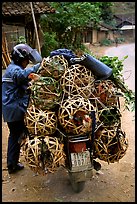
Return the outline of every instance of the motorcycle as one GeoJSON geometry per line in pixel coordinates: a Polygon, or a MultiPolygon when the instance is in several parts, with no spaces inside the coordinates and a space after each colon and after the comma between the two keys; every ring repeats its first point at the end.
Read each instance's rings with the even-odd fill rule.
{"type": "MultiPolygon", "coordinates": [[[[86,180],[92,178],[94,169],[98,171],[99,170],[101,169],[101,165],[99,162],[95,161],[94,154],[94,141],[96,125],[95,111],[92,111],[90,115],[90,116],[92,120],[92,130],[91,132],[84,135],[68,135],[62,132],[58,129],[58,130],[62,136],[63,135],[64,150],[66,155],[65,164],[65,168],[67,169],[72,187],[73,191],[77,193],[81,192],[84,188],[86,180]]],[[[105,79],[109,78],[112,74],[112,69],[109,68],[109,67],[93,57],[87,54],[80,57],[82,58],[76,58],[74,55],[73,57],[69,59],[69,63],[72,65],[77,63],[83,65],[93,72],[99,79],[105,79]]]]}
{"type": "MultiPolygon", "coordinates": [[[[116,106],[115,108],[111,106],[107,108],[105,105],[105,109],[101,108],[98,116],[100,117],[100,122],[96,121],[95,109],[91,110],[89,116],[92,121],[90,129],[86,133],[76,134],[67,132],[66,125],[63,129],[64,122],[59,122],[56,128],[57,131],[54,134],[55,137],[50,136],[38,137],[30,139],[25,143],[25,158],[31,169],[37,172],[39,170],[45,173],[52,167],[53,162],[55,167],[60,167],[59,160],[65,152],[64,161],[65,159],[64,165],[63,165],[68,172],[69,177],[72,188],[74,192],[79,193],[84,189],[86,181],[92,178],[94,170],[99,171],[101,168],[101,164],[94,159],[98,158],[107,162],[113,162],[117,161],[124,156],[125,153],[128,146],[125,139],[125,134],[121,131],[121,127],[120,123],[115,127],[114,125],[106,127],[107,123],[111,122],[115,118],[118,123],[120,116],[116,106]],[[58,149],[61,154],[60,158],[56,157],[56,161],[53,159],[55,154],[58,149]],[[63,152],[59,147],[59,142],[62,146],[63,143],[63,152]],[[113,134],[112,138],[109,137],[108,132],[112,132],[110,133],[113,134]],[[108,158],[110,154],[111,158],[108,158]],[[104,121],[102,124],[102,120],[104,121]]],[[[68,63],[75,64],[80,64],[93,72],[96,77],[96,81],[99,80],[106,80],[113,77],[112,71],[109,67],[102,63],[98,60],[89,55],[85,55],[80,58],[72,58],[68,63]]],[[[43,130],[43,126],[46,120],[49,128],[49,124],[52,124],[52,121],[49,123],[50,118],[52,118],[54,124],[54,113],[44,113],[42,111],[38,111],[37,114],[40,121],[39,126],[41,127],[40,130],[43,130]],[[46,114],[49,114],[48,117],[46,117],[46,114]],[[43,118],[43,123],[41,121],[43,118]]],[[[35,114],[28,109],[29,113],[26,117],[28,125],[32,125],[31,129],[35,129],[38,123],[34,125],[31,121],[35,114]],[[29,120],[30,115],[31,116],[30,123],[29,120]]],[[[69,120],[69,125],[71,119],[77,120],[72,113],[68,115],[69,110],[68,108],[68,112],[63,111],[67,120],[69,120]]],[[[59,112],[60,103],[56,110],[56,116],[59,116],[59,112]]],[[[118,86],[125,91],[125,90],[121,84],[118,86]]],[[[75,104],[79,103],[80,98],[77,99],[75,104]]],[[[99,105],[103,106],[103,102],[99,101],[99,105]]],[[[66,104],[62,107],[66,109],[66,104]]],[[[73,126],[69,126],[70,130],[73,126]]],[[[116,85],[117,83],[116,79],[115,81],[116,85]]],[[[34,106],[30,108],[34,109],[34,106]]],[[[36,121],[36,118],[33,119],[36,121]]],[[[83,119],[81,122],[83,123],[83,119]]]]}
{"type": "Polygon", "coordinates": [[[71,185],[74,192],[78,193],[82,191],[84,189],[86,181],[91,178],[92,178],[93,174],[93,169],[97,170],[97,171],[101,169],[101,167],[100,163],[96,162],[94,159],[94,141],[95,125],[96,127],[95,120],[95,111],[92,111],[90,115],[93,121],[92,126],[92,131],[84,135],[68,135],[64,133],[59,129],[57,129],[58,131],[63,137],[64,151],[66,156],[65,161],[65,168],[67,169],[71,185]]]}

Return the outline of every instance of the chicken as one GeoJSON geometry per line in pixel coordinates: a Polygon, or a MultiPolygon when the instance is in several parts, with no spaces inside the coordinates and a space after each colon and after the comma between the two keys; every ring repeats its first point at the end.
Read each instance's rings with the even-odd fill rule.
{"type": "Polygon", "coordinates": [[[30,79],[34,81],[35,81],[39,80],[40,76],[39,75],[34,73],[30,73],[28,77],[30,79]]]}
{"type": "Polygon", "coordinates": [[[74,124],[77,126],[84,125],[85,127],[90,125],[91,124],[91,120],[90,116],[85,112],[87,111],[79,110],[74,114],[73,118],[74,124]]]}

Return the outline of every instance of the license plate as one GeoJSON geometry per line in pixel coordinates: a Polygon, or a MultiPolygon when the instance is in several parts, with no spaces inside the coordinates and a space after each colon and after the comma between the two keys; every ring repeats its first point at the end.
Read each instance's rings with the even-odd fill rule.
{"type": "Polygon", "coordinates": [[[71,153],[71,155],[72,167],[82,166],[86,166],[90,164],[91,164],[90,157],[90,152],[88,151],[83,151],[85,152],[77,153],[71,153]]]}

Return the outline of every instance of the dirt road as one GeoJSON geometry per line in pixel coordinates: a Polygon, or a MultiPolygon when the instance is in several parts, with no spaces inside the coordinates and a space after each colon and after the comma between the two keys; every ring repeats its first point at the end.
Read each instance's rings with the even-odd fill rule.
{"type": "MultiPolygon", "coordinates": [[[[102,165],[102,169],[98,173],[94,172],[94,175],[92,179],[86,182],[85,189],[81,193],[77,194],[72,191],[71,186],[68,179],[68,175],[65,169],[61,168],[54,174],[47,174],[47,176],[36,175],[29,169],[25,163],[23,156],[21,156],[21,161],[25,164],[25,169],[18,173],[9,177],[6,167],[6,154],[7,148],[8,130],[6,124],[2,122],[2,202],[68,202],[135,202],[135,123],[134,112],[122,111],[122,127],[128,137],[129,142],[129,146],[125,156],[117,163],[109,164],[105,162],[101,161],[100,162],[102,165]]],[[[105,52],[106,55],[118,56],[121,58],[126,55],[130,56],[125,60],[124,65],[124,71],[123,73],[126,80],[127,85],[133,90],[135,90],[135,44],[130,44],[128,45],[121,45],[107,49],[105,52]]]]}

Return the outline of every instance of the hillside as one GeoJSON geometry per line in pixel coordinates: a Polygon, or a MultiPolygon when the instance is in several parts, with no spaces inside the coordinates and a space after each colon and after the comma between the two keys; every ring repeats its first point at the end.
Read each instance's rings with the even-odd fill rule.
{"type": "Polygon", "coordinates": [[[114,6],[112,7],[112,11],[116,14],[126,14],[135,13],[135,2],[113,2],[114,6]]]}

